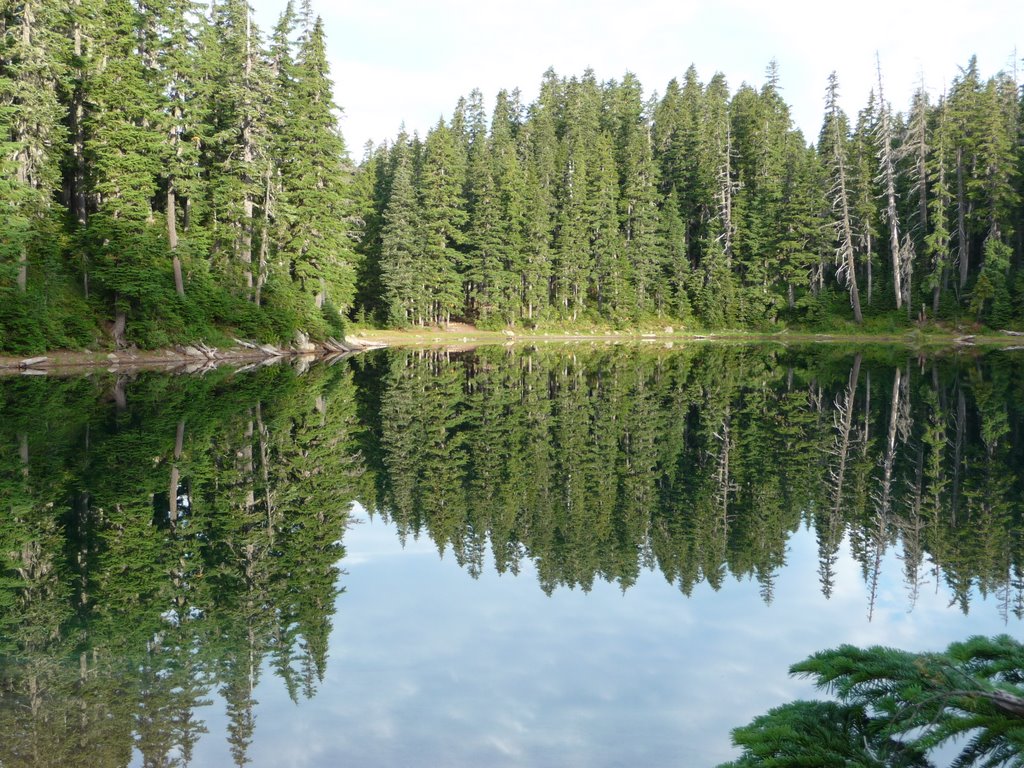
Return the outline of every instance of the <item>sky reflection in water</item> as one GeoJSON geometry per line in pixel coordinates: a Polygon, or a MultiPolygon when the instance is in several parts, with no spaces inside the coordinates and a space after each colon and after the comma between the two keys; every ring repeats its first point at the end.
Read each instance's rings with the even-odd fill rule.
{"type": "MultiPolygon", "coordinates": [[[[356,524],[346,534],[345,593],[339,597],[327,675],[315,699],[292,704],[274,677],[266,676],[257,693],[259,723],[251,753],[255,766],[712,766],[731,757],[729,729],[786,700],[817,695],[809,684],[786,676],[788,665],[817,650],[847,642],[935,650],[967,635],[1015,632],[1016,619],[1007,628],[990,600],[973,602],[968,617],[951,605],[948,590],[929,581],[911,610],[898,556],[890,550],[883,565],[883,582],[871,623],[867,619],[869,592],[844,541],[832,599],[823,598],[817,576],[817,549],[813,534],[804,529],[792,537],[773,603],[765,606],[756,581],[729,578],[717,593],[704,582],[687,599],[657,571],[646,571],[624,594],[617,586],[600,580],[589,593],[560,587],[549,598],[538,586],[534,568],[528,561],[519,576],[496,574],[491,561],[476,580],[424,537],[401,544],[393,525],[355,509],[356,524]]],[[[207,738],[197,752],[197,764],[220,764],[230,759],[222,740],[207,738]]],[[[211,733],[223,732],[223,726],[210,717],[211,733]]]]}

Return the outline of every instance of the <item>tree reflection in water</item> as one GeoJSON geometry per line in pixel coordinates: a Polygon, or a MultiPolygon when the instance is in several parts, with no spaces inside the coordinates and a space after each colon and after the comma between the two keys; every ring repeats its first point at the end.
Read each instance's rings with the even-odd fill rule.
{"type": "Polygon", "coordinates": [[[832,594],[838,554],[846,543],[860,567],[872,614],[884,554],[899,552],[910,608],[925,583],[943,590],[966,613],[975,595],[991,596],[1006,622],[1024,617],[1024,574],[1021,561],[1022,357],[1008,352],[919,355],[895,348],[796,348],[711,345],[680,349],[599,346],[386,351],[299,372],[281,366],[243,374],[221,369],[198,378],[149,374],[59,380],[23,377],[0,382],[0,765],[72,765],[86,753],[93,766],[127,766],[136,752],[146,766],[186,765],[204,728],[203,706],[220,697],[229,717],[228,739],[236,764],[245,763],[255,727],[254,690],[262,672],[272,670],[294,699],[313,696],[324,673],[336,599],[342,590],[342,537],[352,500],[395,523],[401,536],[426,536],[476,576],[490,551],[498,571],[516,573],[530,560],[545,592],[611,580],[627,591],[643,569],[657,569],[686,595],[704,581],[717,590],[729,576],[757,579],[764,600],[771,603],[790,535],[804,524],[817,534],[821,591],[832,594]]]}

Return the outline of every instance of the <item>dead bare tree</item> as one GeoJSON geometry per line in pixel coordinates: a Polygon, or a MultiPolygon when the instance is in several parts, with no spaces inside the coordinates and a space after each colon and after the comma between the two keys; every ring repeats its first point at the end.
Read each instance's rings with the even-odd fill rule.
{"type": "Polygon", "coordinates": [[[838,79],[834,70],[830,75],[826,98],[826,115],[832,148],[833,183],[831,192],[833,208],[837,215],[834,225],[836,230],[838,243],[836,254],[838,267],[836,275],[841,284],[848,289],[855,322],[861,324],[863,320],[857,283],[852,221],[848,191],[845,126],[846,120],[838,105],[838,79]]]}
{"type": "Polygon", "coordinates": [[[893,139],[889,108],[884,98],[880,59],[876,53],[876,60],[878,80],[879,118],[877,129],[879,144],[878,156],[879,162],[879,175],[877,180],[883,184],[887,203],[884,216],[889,226],[889,236],[893,275],[893,284],[897,311],[901,309],[905,299],[909,298],[904,287],[904,279],[905,271],[899,227],[895,186],[896,179],[895,158],[892,145],[893,139]]]}

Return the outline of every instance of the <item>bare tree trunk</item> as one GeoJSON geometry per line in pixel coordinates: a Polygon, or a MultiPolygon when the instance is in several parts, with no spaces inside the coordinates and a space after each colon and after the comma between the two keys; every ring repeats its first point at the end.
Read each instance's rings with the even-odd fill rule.
{"type": "Polygon", "coordinates": [[[873,619],[873,613],[877,598],[881,563],[885,548],[890,517],[893,473],[896,451],[896,442],[900,417],[902,386],[902,370],[896,367],[891,402],[891,410],[886,440],[886,450],[883,460],[883,469],[881,493],[877,500],[874,537],[874,555],[869,584],[869,620],[873,619]]]}
{"type": "Polygon", "coordinates": [[[272,174],[268,167],[265,176],[265,187],[264,192],[265,196],[261,226],[259,257],[255,289],[254,302],[260,306],[262,295],[262,290],[266,280],[267,267],[269,255],[270,221],[272,214],[273,191],[272,186],[272,174]]]}
{"type": "MultiPolygon", "coordinates": [[[[861,355],[857,353],[849,375],[848,384],[840,400],[836,402],[837,412],[835,419],[836,434],[834,440],[833,454],[836,458],[836,465],[830,469],[832,500],[831,508],[827,511],[823,527],[818,533],[819,565],[819,576],[825,597],[830,598],[834,587],[835,567],[839,545],[842,538],[843,528],[841,511],[844,494],[845,474],[850,450],[854,405],[861,363],[861,355]]],[[[789,377],[793,373],[790,368],[789,377]]]]}
{"type": "Polygon", "coordinates": [[[859,324],[863,323],[857,279],[857,274],[850,207],[846,174],[846,152],[844,146],[846,139],[841,127],[843,123],[842,114],[838,104],[838,79],[835,72],[831,72],[827,93],[827,107],[832,136],[833,168],[832,204],[839,214],[839,220],[834,223],[839,243],[836,254],[839,265],[836,276],[838,280],[848,288],[855,321],[859,324]]]}
{"type": "Polygon", "coordinates": [[[271,485],[269,471],[270,458],[269,451],[269,432],[262,419],[261,403],[257,402],[255,411],[257,428],[259,439],[259,451],[265,504],[267,517],[268,535],[271,542],[275,540],[276,524],[276,517],[271,490],[271,485]]]}
{"type": "Polygon", "coordinates": [[[169,180],[166,201],[166,213],[169,247],[172,253],[172,266],[176,293],[183,298],[185,294],[181,262],[177,252],[178,244],[178,238],[176,224],[176,196],[173,177],[169,180]]]}
{"type": "Polygon", "coordinates": [[[861,324],[863,320],[857,283],[851,219],[847,192],[845,164],[837,145],[838,194],[841,217],[840,225],[841,243],[840,250],[841,268],[848,286],[855,322],[861,324]]]}
{"type": "MultiPolygon", "coordinates": [[[[252,181],[251,171],[255,158],[255,153],[251,109],[247,109],[244,117],[242,131],[243,169],[243,181],[245,188],[243,196],[243,215],[241,239],[240,259],[243,265],[243,275],[248,298],[252,301],[254,284],[252,269],[252,231],[254,203],[250,185],[252,181]]],[[[246,7],[246,25],[245,42],[246,48],[244,70],[244,87],[246,91],[246,99],[252,99],[250,92],[255,53],[252,38],[251,11],[246,7]]]]}
{"type": "Polygon", "coordinates": [[[718,458],[716,472],[717,488],[717,501],[721,505],[722,513],[721,522],[723,531],[727,533],[729,521],[728,511],[729,495],[733,488],[730,470],[731,437],[730,430],[730,415],[728,407],[721,423],[720,434],[715,435],[721,441],[721,447],[718,458]]]}
{"type": "MultiPolygon", "coordinates": [[[[27,119],[16,119],[13,126],[15,140],[20,146],[17,152],[17,181],[22,185],[34,187],[33,153],[28,143],[32,139],[33,127],[27,119]]],[[[32,1],[23,2],[21,17],[21,45],[25,51],[32,50],[35,24],[35,9],[32,1]]],[[[17,285],[18,291],[24,293],[27,289],[28,267],[27,250],[23,245],[19,250],[18,262],[17,285]]]]}
{"type": "Polygon", "coordinates": [[[834,453],[837,458],[837,466],[833,473],[833,512],[838,514],[841,507],[846,468],[848,459],[853,421],[854,403],[862,358],[859,352],[855,357],[849,377],[848,384],[838,408],[836,423],[837,430],[834,453]]]}
{"type": "Polygon", "coordinates": [[[254,430],[253,413],[251,408],[248,413],[249,419],[244,433],[245,439],[245,443],[241,453],[241,458],[243,459],[242,470],[248,487],[246,499],[246,509],[251,510],[255,504],[254,481],[254,461],[253,442],[254,430]]]}
{"type": "Polygon", "coordinates": [[[18,262],[19,264],[17,279],[17,286],[19,291],[23,293],[27,290],[27,276],[28,268],[27,251],[23,246],[20,250],[18,262]]]}
{"type": "MultiPolygon", "coordinates": [[[[88,215],[86,191],[86,163],[84,154],[85,136],[85,100],[83,84],[84,71],[79,67],[74,70],[75,86],[72,93],[72,99],[69,111],[71,124],[73,165],[72,178],[71,209],[79,231],[84,232],[88,223],[88,215]]],[[[81,0],[72,0],[74,16],[72,35],[75,61],[82,61],[83,53],[83,34],[77,11],[81,4],[81,0]]],[[[81,253],[82,276],[84,297],[89,298],[89,266],[87,252],[83,249],[81,253]]]]}
{"type": "Polygon", "coordinates": [[[872,246],[872,238],[870,232],[866,236],[866,251],[865,255],[866,265],[867,291],[867,302],[868,306],[872,306],[873,288],[873,284],[872,261],[873,257],[872,246]]]}
{"type": "Polygon", "coordinates": [[[124,336],[126,328],[126,313],[119,305],[119,295],[115,294],[114,298],[115,310],[115,318],[111,333],[115,343],[115,347],[120,349],[126,346],[124,336]]]}
{"type": "Polygon", "coordinates": [[[123,375],[118,375],[115,380],[111,393],[112,394],[117,412],[123,412],[127,407],[127,400],[125,388],[127,381],[127,377],[123,375]]]}
{"type": "Polygon", "coordinates": [[[959,271],[959,287],[961,291],[966,287],[969,267],[969,244],[966,223],[966,194],[964,178],[963,155],[962,147],[958,147],[956,157],[957,167],[956,171],[957,179],[957,232],[959,271]]]}
{"type": "Polygon", "coordinates": [[[902,259],[895,187],[895,166],[892,145],[892,132],[889,116],[889,110],[883,96],[880,62],[876,55],[878,74],[880,121],[879,129],[881,144],[879,155],[881,170],[881,179],[884,184],[887,203],[886,216],[889,226],[894,290],[897,310],[901,309],[904,297],[903,284],[904,267],[902,259]]]}
{"type": "Polygon", "coordinates": [[[961,385],[957,392],[957,410],[955,419],[956,429],[954,444],[954,467],[951,512],[952,517],[951,524],[955,525],[957,521],[960,499],[962,467],[966,424],[966,399],[961,385]]]}

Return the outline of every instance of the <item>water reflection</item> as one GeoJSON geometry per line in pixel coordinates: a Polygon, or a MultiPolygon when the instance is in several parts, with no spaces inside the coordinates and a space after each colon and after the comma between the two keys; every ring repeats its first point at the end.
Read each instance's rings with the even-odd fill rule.
{"type": "Polygon", "coordinates": [[[701,582],[718,590],[729,576],[757,579],[763,601],[772,602],[792,533],[810,526],[817,540],[821,592],[830,596],[845,540],[868,587],[864,618],[872,618],[885,565],[898,552],[908,610],[925,584],[943,589],[964,613],[980,595],[1008,623],[1024,616],[1024,577],[1021,566],[1021,357],[1008,353],[917,356],[895,348],[852,351],[710,346],[689,350],[618,348],[482,349],[474,352],[388,351],[301,373],[275,367],[243,374],[220,370],[196,378],[143,375],[130,379],[101,375],[67,382],[24,377],[0,382],[0,765],[95,765],[187,765],[202,734],[208,703],[221,702],[227,715],[225,737],[236,765],[247,762],[254,733],[256,686],[269,669],[294,701],[313,696],[325,673],[332,622],[341,588],[342,537],[351,500],[395,523],[401,537],[426,536],[476,577],[490,561],[500,573],[518,573],[527,561],[545,593],[611,581],[627,592],[644,569],[655,569],[687,596],[701,582]]]}
{"type": "Polygon", "coordinates": [[[78,765],[125,766],[137,749],[145,766],[188,765],[197,738],[204,732],[201,709],[215,693],[225,701],[230,721],[227,735],[236,764],[243,764],[253,735],[254,690],[265,667],[272,669],[293,697],[312,696],[324,671],[334,603],[339,587],[340,537],[361,465],[351,439],[355,429],[355,399],[349,371],[324,368],[299,379],[287,370],[267,370],[240,378],[223,371],[198,379],[145,376],[133,381],[100,377],[70,382],[11,380],[0,382],[0,497],[2,501],[0,603],[0,765],[78,765]]]}
{"type": "Polygon", "coordinates": [[[485,547],[492,546],[498,570],[515,571],[525,556],[534,560],[545,592],[561,586],[590,588],[596,579],[613,580],[628,590],[641,568],[655,567],[686,594],[704,580],[717,589],[727,575],[755,577],[769,603],[790,534],[803,523],[813,527],[819,543],[821,590],[830,595],[839,545],[847,536],[872,592],[866,615],[871,616],[883,554],[892,547],[900,550],[910,607],[924,581],[942,582],[965,613],[975,586],[982,595],[995,594],[1005,618],[1024,616],[1021,547],[1021,440],[1019,356],[1000,352],[983,357],[912,357],[898,350],[793,352],[760,347],[705,347],[696,352],[607,349],[528,353],[491,348],[460,356],[436,352],[393,353],[376,359],[380,443],[371,454],[379,507],[405,535],[427,533],[442,551],[449,546],[471,574],[479,573],[485,547]]]}

